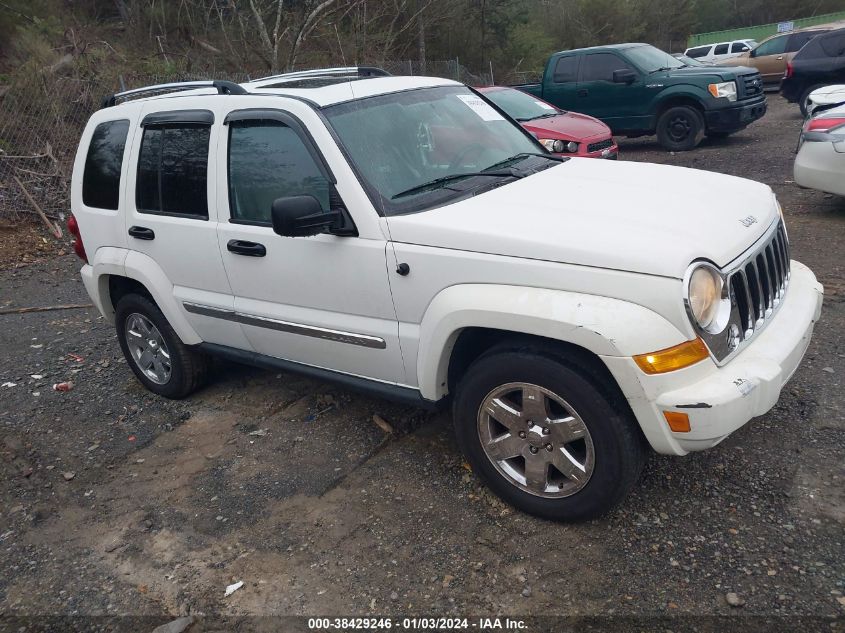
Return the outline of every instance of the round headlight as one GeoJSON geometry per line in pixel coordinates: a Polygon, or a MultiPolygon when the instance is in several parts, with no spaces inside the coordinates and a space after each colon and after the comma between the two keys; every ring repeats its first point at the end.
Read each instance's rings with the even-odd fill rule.
{"type": "Polygon", "coordinates": [[[556,153],[561,153],[564,151],[565,147],[565,143],[561,140],[555,140],[553,144],[553,151],[556,153]]]}
{"type": "Polygon", "coordinates": [[[694,319],[700,327],[710,330],[716,325],[722,303],[722,279],[715,270],[707,266],[699,266],[692,273],[689,279],[688,292],[689,305],[694,319]]]}
{"type": "Polygon", "coordinates": [[[566,144],[566,150],[571,153],[574,153],[578,151],[578,143],[574,142],[575,141],[571,141],[566,144]]]}

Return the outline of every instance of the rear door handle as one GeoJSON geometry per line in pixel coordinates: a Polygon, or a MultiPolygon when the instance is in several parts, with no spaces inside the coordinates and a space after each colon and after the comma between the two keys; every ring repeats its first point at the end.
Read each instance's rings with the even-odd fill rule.
{"type": "Polygon", "coordinates": [[[145,227],[137,226],[133,226],[129,228],[128,233],[129,235],[138,239],[145,240],[155,240],[155,234],[153,230],[145,227]]]}
{"type": "Polygon", "coordinates": [[[579,89],[577,92],[577,96],[580,97],[584,97],[588,96],[588,89],[579,89]]]}
{"type": "Polygon", "coordinates": [[[227,244],[227,250],[233,253],[246,256],[257,257],[264,257],[266,254],[266,248],[263,244],[248,241],[238,240],[230,240],[227,244]]]}

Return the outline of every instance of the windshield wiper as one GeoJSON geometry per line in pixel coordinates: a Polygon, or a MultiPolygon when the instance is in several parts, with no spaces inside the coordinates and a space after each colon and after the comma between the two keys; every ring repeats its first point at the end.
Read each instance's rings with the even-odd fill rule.
{"type": "Polygon", "coordinates": [[[393,200],[409,195],[450,182],[454,180],[479,176],[498,177],[508,177],[521,178],[525,175],[515,170],[510,169],[492,171],[488,168],[487,170],[476,172],[467,172],[439,177],[395,194],[390,198],[393,200]]]}
{"type": "Polygon", "coordinates": [[[547,113],[541,114],[537,116],[525,118],[515,118],[519,122],[525,122],[540,119],[558,116],[560,113],[554,112],[547,113]]]}
{"type": "Polygon", "coordinates": [[[662,67],[657,69],[656,69],[649,72],[649,74],[653,74],[659,72],[672,70],[675,68],[671,67],[662,67]]]}
{"type": "Polygon", "coordinates": [[[523,152],[512,156],[489,166],[485,171],[498,168],[511,162],[530,157],[539,157],[558,162],[565,162],[569,159],[566,157],[557,156],[550,154],[523,152]]]}

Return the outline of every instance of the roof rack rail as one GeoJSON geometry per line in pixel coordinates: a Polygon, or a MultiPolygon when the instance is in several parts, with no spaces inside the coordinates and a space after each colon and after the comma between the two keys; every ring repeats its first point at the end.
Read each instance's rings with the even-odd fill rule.
{"type": "Polygon", "coordinates": [[[196,81],[175,82],[148,86],[112,94],[103,98],[102,103],[102,109],[116,105],[118,99],[124,99],[131,96],[137,96],[145,93],[169,91],[178,91],[202,88],[208,88],[212,87],[217,89],[218,94],[244,95],[249,94],[243,87],[236,83],[222,80],[196,81]]]}
{"type": "Polygon", "coordinates": [[[368,77],[376,77],[391,76],[389,72],[377,67],[363,66],[353,66],[351,67],[338,67],[290,72],[277,75],[273,75],[252,80],[247,83],[255,83],[261,81],[280,79],[292,81],[298,79],[329,77],[356,76],[361,78],[368,77]]]}

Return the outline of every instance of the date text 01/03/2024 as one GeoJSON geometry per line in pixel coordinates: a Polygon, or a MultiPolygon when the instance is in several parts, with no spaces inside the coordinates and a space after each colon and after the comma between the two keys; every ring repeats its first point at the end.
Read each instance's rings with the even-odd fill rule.
{"type": "Polygon", "coordinates": [[[471,630],[486,631],[509,630],[526,630],[526,624],[524,620],[507,618],[479,618],[472,620],[467,618],[407,617],[402,619],[396,618],[309,618],[308,625],[309,630],[326,631],[330,630],[339,631],[392,629],[403,630],[428,630],[432,631],[453,630],[471,630]]]}

